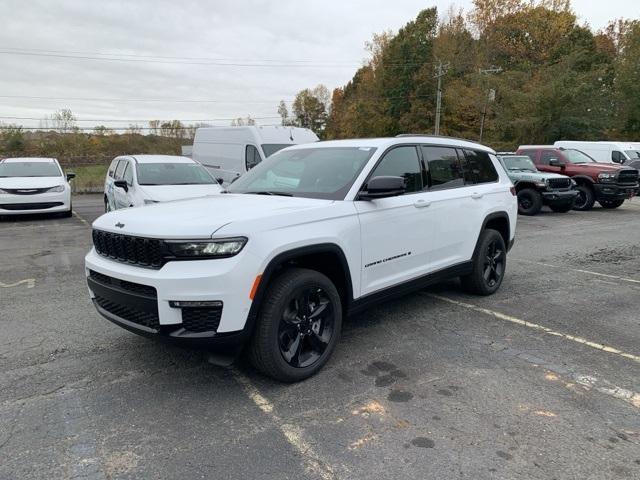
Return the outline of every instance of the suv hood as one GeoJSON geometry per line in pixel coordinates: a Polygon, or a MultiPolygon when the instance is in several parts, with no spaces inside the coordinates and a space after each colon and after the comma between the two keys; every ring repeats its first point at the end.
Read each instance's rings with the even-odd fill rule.
{"type": "Polygon", "coordinates": [[[521,181],[533,181],[531,182],[544,181],[545,179],[556,178],[568,178],[567,176],[555,173],[522,171],[508,171],[508,175],[512,178],[521,181]]]}
{"type": "Polygon", "coordinates": [[[108,213],[100,217],[93,223],[93,227],[105,231],[143,237],[167,239],[184,239],[209,238],[218,230],[229,223],[259,220],[265,217],[291,216],[296,213],[324,207],[334,202],[330,200],[311,199],[295,197],[267,196],[248,194],[222,194],[196,199],[181,200],[138,208],[120,210],[108,213]],[[124,226],[116,228],[116,224],[124,226]]]}
{"type": "Polygon", "coordinates": [[[53,177],[14,177],[0,178],[0,188],[18,189],[25,188],[31,189],[32,188],[49,188],[66,184],[66,179],[61,176],[57,176],[53,177]]]}
{"type": "Polygon", "coordinates": [[[619,165],[613,164],[603,163],[595,162],[597,163],[573,164],[567,167],[573,171],[578,172],[582,171],[586,173],[595,173],[612,172],[616,172],[625,168],[625,167],[619,165]]]}
{"type": "Polygon", "coordinates": [[[221,193],[221,188],[216,184],[207,184],[203,185],[143,185],[138,187],[145,198],[159,202],[164,202],[173,201],[177,199],[181,199],[194,198],[217,194],[221,193]]]}

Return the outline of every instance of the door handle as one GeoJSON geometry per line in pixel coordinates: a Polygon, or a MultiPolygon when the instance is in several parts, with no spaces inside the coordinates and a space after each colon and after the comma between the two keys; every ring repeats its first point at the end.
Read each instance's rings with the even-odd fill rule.
{"type": "Polygon", "coordinates": [[[419,208],[425,208],[430,206],[431,204],[431,202],[424,200],[419,200],[413,203],[414,207],[419,208]]]}
{"type": "Polygon", "coordinates": [[[484,195],[485,194],[474,192],[471,196],[472,199],[482,199],[484,195]]]}

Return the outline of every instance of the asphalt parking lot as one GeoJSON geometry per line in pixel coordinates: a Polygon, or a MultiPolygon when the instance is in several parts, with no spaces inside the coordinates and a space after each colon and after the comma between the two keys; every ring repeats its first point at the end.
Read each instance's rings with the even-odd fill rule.
{"type": "Polygon", "coordinates": [[[76,196],[74,218],[30,218],[0,221],[0,479],[60,478],[107,479],[198,478],[219,479],[411,479],[422,478],[625,479],[640,477],[640,199],[613,211],[549,213],[519,220],[516,244],[509,257],[506,282],[496,296],[484,298],[462,295],[455,281],[397,300],[348,320],[334,358],[320,374],[303,383],[281,386],[240,365],[226,370],[209,364],[205,355],[155,343],[122,330],[99,317],[89,301],[83,273],[83,258],[91,243],[89,223],[103,211],[100,196],[76,196]]]}

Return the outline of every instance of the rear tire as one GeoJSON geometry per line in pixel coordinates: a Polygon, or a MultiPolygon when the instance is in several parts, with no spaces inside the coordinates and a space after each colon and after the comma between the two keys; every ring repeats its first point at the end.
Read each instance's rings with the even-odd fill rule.
{"type": "Polygon", "coordinates": [[[543,205],[543,200],[541,194],[537,191],[531,188],[524,188],[518,192],[517,196],[518,200],[518,213],[527,216],[532,216],[539,213],[543,205]]]}
{"type": "Polygon", "coordinates": [[[573,209],[574,205],[571,203],[567,204],[555,205],[549,205],[549,207],[553,212],[560,213],[564,213],[568,212],[573,209]]]}
{"type": "Polygon", "coordinates": [[[624,199],[618,200],[599,200],[600,205],[604,208],[607,209],[614,209],[619,207],[624,203],[624,199]]]}
{"type": "Polygon", "coordinates": [[[506,257],[507,253],[504,240],[498,231],[491,229],[486,229],[481,233],[478,244],[477,252],[472,260],[473,268],[472,273],[461,278],[462,287],[468,293],[485,296],[491,295],[497,291],[501,285],[506,271],[506,257]]]}
{"type": "Polygon", "coordinates": [[[587,211],[592,209],[595,202],[595,194],[593,190],[590,186],[584,185],[579,185],[575,188],[579,193],[575,200],[573,208],[574,210],[583,211],[587,211]]]}
{"type": "Polygon", "coordinates": [[[331,356],[339,339],[342,323],[342,308],[340,296],[336,288],[329,278],[317,271],[299,268],[290,268],[274,279],[268,287],[258,315],[255,330],[248,351],[249,358],[254,367],[266,375],[282,382],[295,382],[303,380],[315,374],[324,366],[331,356]]]}

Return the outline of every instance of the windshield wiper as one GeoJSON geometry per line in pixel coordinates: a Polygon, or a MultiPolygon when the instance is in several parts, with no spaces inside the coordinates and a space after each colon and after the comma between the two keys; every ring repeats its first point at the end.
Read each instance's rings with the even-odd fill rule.
{"type": "Polygon", "coordinates": [[[247,191],[249,192],[244,192],[245,194],[266,195],[277,196],[281,196],[292,197],[293,195],[294,194],[284,192],[276,191],[247,191]]]}

